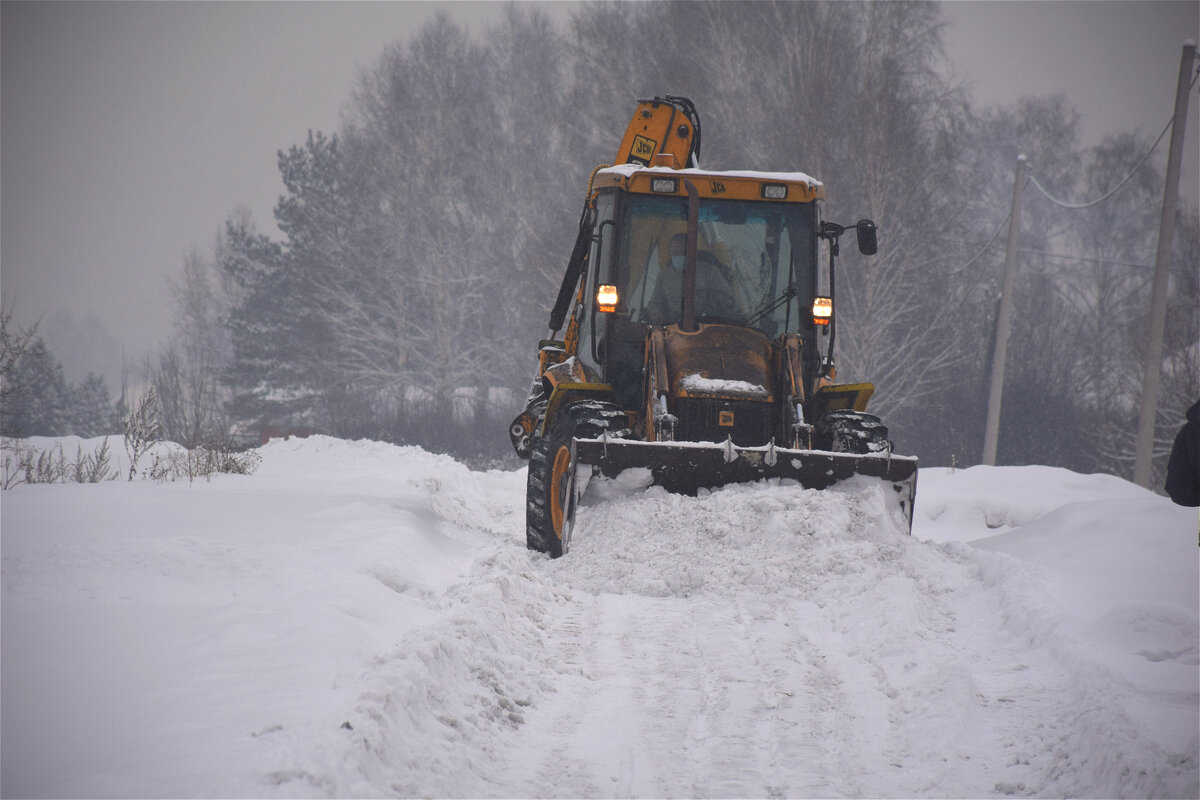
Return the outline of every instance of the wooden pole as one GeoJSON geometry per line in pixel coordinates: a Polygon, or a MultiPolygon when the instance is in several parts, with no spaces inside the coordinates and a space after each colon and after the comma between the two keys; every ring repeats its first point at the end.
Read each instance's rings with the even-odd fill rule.
{"type": "Polygon", "coordinates": [[[1150,319],[1143,372],[1143,384],[1134,467],[1134,483],[1152,489],[1151,482],[1154,438],[1160,389],[1161,365],[1171,257],[1178,197],[1178,186],[1192,70],[1197,45],[1191,40],[1184,43],[1178,81],[1155,264],[1150,319]]]}
{"type": "Polygon", "coordinates": [[[1024,155],[1019,155],[1016,164],[1012,202],[1006,253],[1006,259],[993,350],[983,457],[983,464],[994,466],[996,462],[1002,395],[1010,325],[1013,289],[1017,264],[1022,192],[1025,181],[1026,159],[1024,155]]]}

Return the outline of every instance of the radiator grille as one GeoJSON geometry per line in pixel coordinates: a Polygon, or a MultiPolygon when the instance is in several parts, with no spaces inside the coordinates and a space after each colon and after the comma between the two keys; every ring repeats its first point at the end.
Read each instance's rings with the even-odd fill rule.
{"type": "Polygon", "coordinates": [[[677,401],[676,415],[679,419],[676,435],[678,441],[700,441],[723,442],[731,435],[734,444],[743,447],[761,446],[768,443],[772,434],[772,406],[766,403],[696,398],[682,398],[677,401]],[[720,425],[722,412],[733,414],[733,426],[720,425]]]}

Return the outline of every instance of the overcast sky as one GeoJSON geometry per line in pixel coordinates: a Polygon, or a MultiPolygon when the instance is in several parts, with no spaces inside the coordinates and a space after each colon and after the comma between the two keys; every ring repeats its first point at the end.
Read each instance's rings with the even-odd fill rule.
{"type": "MultiPolygon", "coordinates": [[[[273,230],[271,212],[281,190],[275,152],[304,140],[307,130],[335,131],[359,69],[371,63],[386,44],[411,34],[440,10],[483,27],[499,19],[503,7],[494,3],[205,3],[5,2],[0,3],[0,295],[22,325],[65,308],[79,319],[94,310],[135,359],[167,335],[166,286],[191,247],[207,252],[228,214],[240,203],[250,207],[262,230],[273,230]]],[[[1022,96],[1063,93],[1083,115],[1085,144],[1096,143],[1105,133],[1137,129],[1156,137],[1171,115],[1182,42],[1200,38],[1200,2],[949,2],[948,54],[959,78],[972,86],[975,104],[1009,103],[1022,96]]],[[[1200,103],[1193,92],[1187,134],[1184,195],[1194,203],[1200,191],[1197,163],[1200,103]]],[[[709,125],[735,124],[737,110],[701,109],[709,125]]],[[[544,6],[564,19],[566,6],[544,6]]]]}

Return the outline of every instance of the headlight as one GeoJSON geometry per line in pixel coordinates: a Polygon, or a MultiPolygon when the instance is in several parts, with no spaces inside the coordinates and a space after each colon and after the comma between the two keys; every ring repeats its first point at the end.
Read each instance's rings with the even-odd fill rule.
{"type": "Polygon", "coordinates": [[[833,314],[833,302],[831,298],[827,297],[815,297],[813,303],[812,311],[814,323],[818,325],[829,325],[833,314]]]}
{"type": "Polygon", "coordinates": [[[608,313],[615,312],[619,301],[619,297],[616,285],[600,285],[597,292],[596,300],[599,311],[608,313]]]}

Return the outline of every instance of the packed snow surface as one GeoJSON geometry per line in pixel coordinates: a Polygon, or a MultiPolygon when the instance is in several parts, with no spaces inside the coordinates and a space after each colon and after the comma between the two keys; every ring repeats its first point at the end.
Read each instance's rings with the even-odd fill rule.
{"type": "Polygon", "coordinates": [[[1040,467],[921,470],[913,536],[899,530],[882,487],[860,477],[820,493],[781,483],[733,486],[689,499],[619,481],[593,481],[567,556],[556,561],[525,550],[523,472],[478,472],[418,449],[316,437],[270,443],[256,474],[177,483],[129,482],[17,486],[2,497],[2,792],[5,797],[340,796],[597,797],[1076,796],[1196,797],[1199,793],[1198,514],[1115,478],[1040,467]]]}

